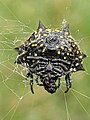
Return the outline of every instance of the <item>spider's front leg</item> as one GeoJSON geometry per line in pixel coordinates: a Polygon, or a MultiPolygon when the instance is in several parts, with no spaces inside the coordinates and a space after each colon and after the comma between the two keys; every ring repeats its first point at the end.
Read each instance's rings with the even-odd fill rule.
{"type": "Polygon", "coordinates": [[[69,72],[65,77],[66,83],[66,88],[67,88],[65,92],[66,94],[69,90],[70,87],[71,89],[71,80],[70,76],[71,76],[69,72]]]}

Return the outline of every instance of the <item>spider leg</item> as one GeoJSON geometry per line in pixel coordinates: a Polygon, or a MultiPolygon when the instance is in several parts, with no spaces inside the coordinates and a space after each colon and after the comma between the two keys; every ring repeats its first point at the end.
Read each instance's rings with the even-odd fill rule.
{"type": "Polygon", "coordinates": [[[58,83],[57,88],[61,87],[60,86],[60,78],[58,78],[58,83]]]}
{"type": "Polygon", "coordinates": [[[70,73],[65,76],[66,84],[66,88],[67,88],[65,92],[66,94],[69,90],[70,87],[71,89],[71,82],[70,73]]]}
{"type": "Polygon", "coordinates": [[[33,85],[33,76],[34,75],[30,74],[30,88],[32,93],[34,94],[33,85]]]}
{"type": "Polygon", "coordinates": [[[34,94],[33,85],[33,75],[30,70],[31,69],[27,69],[26,73],[26,77],[29,78],[30,76],[30,88],[32,93],[34,94]]]}

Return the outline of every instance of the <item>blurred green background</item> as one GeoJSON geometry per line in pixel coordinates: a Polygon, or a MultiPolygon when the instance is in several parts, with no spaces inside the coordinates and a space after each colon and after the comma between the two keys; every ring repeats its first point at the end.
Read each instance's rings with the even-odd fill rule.
{"type": "Polygon", "coordinates": [[[90,120],[90,64],[90,0],[34,0],[2,0],[4,1],[0,1],[0,120],[90,120]],[[84,66],[86,70],[86,72],[79,72],[72,74],[72,89],[66,94],[64,94],[65,86],[64,78],[62,78],[62,82],[61,89],[58,89],[56,93],[52,95],[48,93],[41,87],[34,85],[35,93],[36,94],[32,95],[29,88],[29,81],[25,82],[24,73],[25,75],[23,68],[14,64],[17,54],[14,50],[15,47],[20,45],[22,43],[29,37],[31,32],[32,32],[36,29],[38,25],[38,21],[41,20],[47,27],[60,28],[63,19],[67,20],[70,26],[70,31],[72,35],[76,40],[80,46],[83,52],[88,56],[84,61],[84,66]]]}

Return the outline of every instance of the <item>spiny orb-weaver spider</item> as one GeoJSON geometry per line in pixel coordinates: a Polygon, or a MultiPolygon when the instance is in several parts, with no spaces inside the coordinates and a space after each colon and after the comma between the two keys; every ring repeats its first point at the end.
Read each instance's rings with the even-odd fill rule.
{"type": "Polygon", "coordinates": [[[39,20],[39,25],[37,31],[36,31],[30,36],[28,40],[27,40],[20,46],[15,48],[15,49],[18,53],[15,63],[20,64],[26,68],[26,77],[29,78],[30,78],[30,85],[32,93],[34,93],[33,86],[33,74],[37,75],[36,81],[37,85],[42,86],[44,86],[44,89],[48,91],[48,92],[52,94],[56,92],[57,88],[61,87],[60,86],[60,78],[63,76],[65,76],[66,86],[67,89],[66,89],[65,93],[68,92],[69,88],[71,88],[71,73],[74,72],[81,70],[84,70],[83,65],[83,60],[86,56],[80,49],[79,47],[72,36],[70,34],[69,30],[69,26],[65,20],[63,20],[61,30],[56,29],[52,29],[46,28],[39,20]],[[40,79],[41,83],[39,83],[38,78],[40,79]],[[59,82],[58,83],[58,84],[55,83],[59,82]]]}

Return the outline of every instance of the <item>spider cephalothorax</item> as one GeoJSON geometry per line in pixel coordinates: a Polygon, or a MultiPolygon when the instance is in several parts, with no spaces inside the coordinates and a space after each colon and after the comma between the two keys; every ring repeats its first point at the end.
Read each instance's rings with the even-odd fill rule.
{"type": "Polygon", "coordinates": [[[71,73],[74,72],[81,70],[84,70],[82,63],[84,57],[86,57],[86,55],[82,52],[77,44],[70,34],[69,30],[69,26],[65,20],[61,23],[63,23],[61,30],[55,29],[49,29],[44,26],[40,21],[39,24],[37,31],[32,34],[29,39],[25,41],[22,45],[14,49],[18,52],[19,55],[18,55],[16,60],[15,63],[23,65],[25,68],[26,66],[26,76],[27,78],[30,77],[30,84],[32,93],[34,93],[33,88],[33,74],[35,74],[37,75],[36,84],[40,86],[44,86],[45,90],[46,90],[50,93],[52,93],[56,92],[57,88],[59,88],[60,84],[60,78],[63,76],[65,76],[66,84],[66,88],[67,88],[65,92],[67,92],[71,86],[71,73]],[[41,84],[38,81],[38,77],[40,78],[41,84]],[[56,83],[58,80],[58,86],[56,83]]]}

